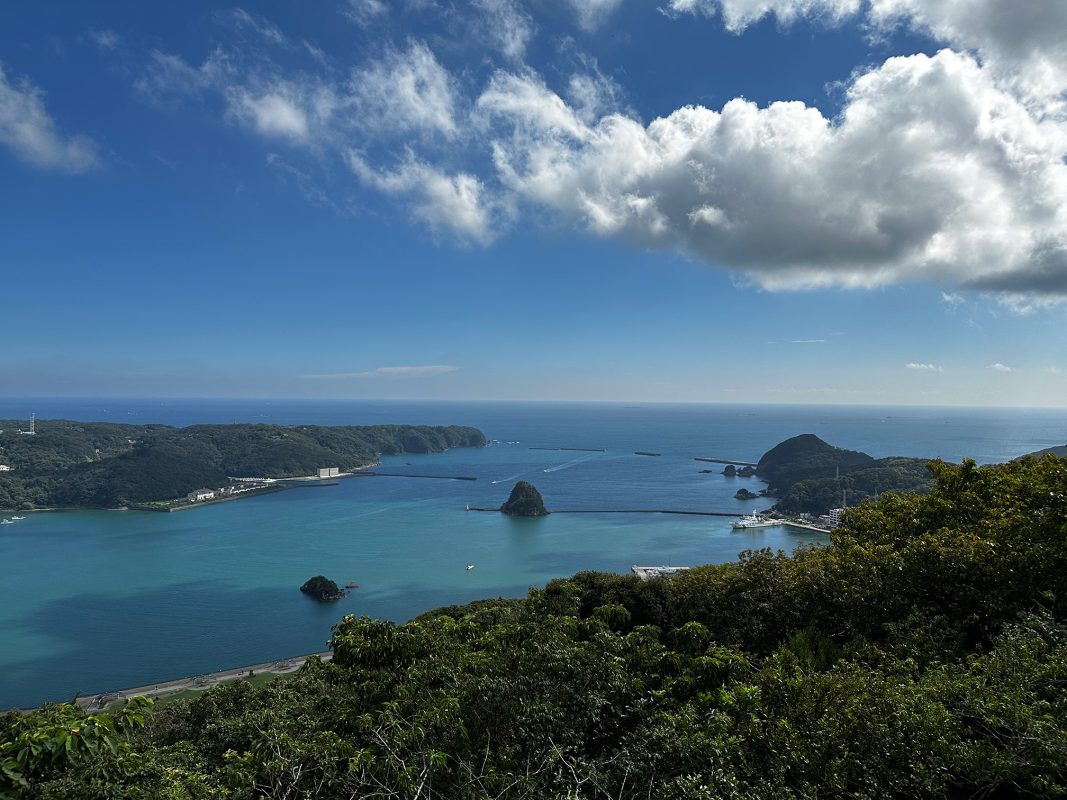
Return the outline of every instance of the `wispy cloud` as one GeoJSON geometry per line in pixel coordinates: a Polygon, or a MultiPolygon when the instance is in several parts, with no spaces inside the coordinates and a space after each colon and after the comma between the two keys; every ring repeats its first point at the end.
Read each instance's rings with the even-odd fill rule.
{"type": "Polygon", "coordinates": [[[792,340],[791,343],[796,344],[809,344],[824,343],[827,341],[824,339],[800,339],[796,340],[792,340]]]}
{"type": "Polygon", "coordinates": [[[1011,367],[1006,365],[1000,362],[996,362],[987,366],[987,368],[995,371],[1006,373],[1016,371],[1011,367]]]}
{"type": "Polygon", "coordinates": [[[959,305],[965,302],[965,299],[962,295],[950,292],[946,292],[942,291],[940,299],[941,303],[947,306],[952,307],[959,305]]]}
{"type": "Polygon", "coordinates": [[[120,38],[118,34],[111,30],[103,29],[92,29],[87,32],[87,38],[101,50],[106,51],[114,50],[120,44],[120,38]]]}
{"type": "Polygon", "coordinates": [[[1060,367],[1056,366],[1047,366],[1044,371],[1050,374],[1058,375],[1063,373],[1063,371],[1060,367]]]}
{"type": "Polygon", "coordinates": [[[389,11],[389,6],[382,0],[349,0],[342,13],[352,22],[362,27],[366,27],[386,16],[389,11]]]}
{"type": "Polygon", "coordinates": [[[238,30],[242,30],[251,32],[274,44],[288,46],[288,39],[279,28],[264,18],[250,13],[242,8],[236,8],[227,13],[219,12],[216,19],[225,24],[229,24],[238,30]]]}
{"type": "Polygon", "coordinates": [[[96,145],[86,137],[80,136],[67,137],[60,133],[54,120],[45,107],[44,94],[40,89],[25,80],[16,84],[10,83],[0,66],[0,145],[6,146],[16,157],[37,167],[75,173],[87,171],[99,165],[96,145]]]}
{"type": "Polygon", "coordinates": [[[461,370],[460,366],[446,365],[415,365],[413,366],[396,366],[382,367],[367,371],[339,373],[309,374],[301,377],[305,379],[318,380],[351,380],[374,379],[406,379],[430,377],[452,373],[461,370]]]}
{"type": "Polygon", "coordinates": [[[932,363],[910,362],[904,365],[907,369],[922,372],[944,372],[943,367],[932,363]]]}

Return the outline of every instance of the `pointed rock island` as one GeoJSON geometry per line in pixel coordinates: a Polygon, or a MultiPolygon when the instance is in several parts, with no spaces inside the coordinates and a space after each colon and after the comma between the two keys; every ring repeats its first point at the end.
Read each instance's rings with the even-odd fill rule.
{"type": "Polygon", "coordinates": [[[322,575],[318,575],[309,579],[300,587],[300,591],[308,595],[312,598],[320,602],[326,602],[335,601],[343,597],[344,593],[336,583],[322,575]]]}
{"type": "Polygon", "coordinates": [[[514,486],[508,500],[501,506],[500,511],[510,516],[535,517],[545,516],[550,513],[545,506],[540,492],[531,484],[525,481],[519,481],[514,486]]]}

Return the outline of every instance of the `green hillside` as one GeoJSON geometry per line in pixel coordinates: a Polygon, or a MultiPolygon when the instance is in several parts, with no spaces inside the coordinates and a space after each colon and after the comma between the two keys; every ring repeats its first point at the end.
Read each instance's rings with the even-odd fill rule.
{"type": "Polygon", "coordinates": [[[318,467],[335,466],[347,470],[372,464],[380,454],[440,452],[451,447],[484,446],[486,437],[477,429],[457,426],[441,427],[393,425],[361,426],[200,425],[183,428],[38,419],[36,436],[20,435],[17,422],[0,420],[0,462],[12,468],[0,473],[0,508],[69,507],[103,508],[178,498],[197,488],[221,486],[230,477],[256,477],[279,478],[313,474],[318,467]]]}
{"type": "Polygon", "coordinates": [[[333,663],[310,662],[294,678],[258,686],[239,681],[150,711],[139,701],[118,712],[88,717],[68,705],[0,718],[0,788],[21,799],[207,798],[420,798],[426,800],[573,798],[628,800],[800,800],[804,798],[1054,798],[1067,793],[1067,461],[1048,456],[992,467],[931,465],[937,483],[928,496],[894,494],[852,510],[826,547],[801,549],[792,557],[759,550],[736,561],[642,582],[632,575],[585,573],[554,582],[521,600],[490,600],[431,612],[405,625],[348,616],[333,629],[333,663]]]}
{"type": "Polygon", "coordinates": [[[776,509],[788,513],[826,514],[831,507],[840,507],[845,499],[850,506],[875,498],[882,492],[928,492],[935,484],[926,459],[895,457],[876,459],[865,453],[833,447],[813,434],[803,434],[782,442],[763,455],[758,463],[757,475],[767,481],[769,493],[778,499],[776,509]]]}

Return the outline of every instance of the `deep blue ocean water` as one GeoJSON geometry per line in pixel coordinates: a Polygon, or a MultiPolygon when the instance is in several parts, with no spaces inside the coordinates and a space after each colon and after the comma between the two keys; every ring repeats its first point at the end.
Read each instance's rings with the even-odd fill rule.
{"type": "Polygon", "coordinates": [[[535,483],[550,508],[670,508],[745,512],[767,504],[734,500],[737,488],[761,486],[755,479],[727,479],[693,457],[714,455],[752,461],[783,438],[811,431],[833,444],[881,456],[906,455],[996,462],[1067,441],[1067,411],[924,408],[288,401],[0,399],[0,418],[38,417],[176,424],[247,422],[330,424],[418,423],[475,425],[502,444],[433,455],[386,458],[388,471],[477,476],[477,482],[384,477],[347,479],[332,487],[299,489],[171,514],[144,512],[61,512],[28,514],[26,521],[0,528],[0,708],[62,699],[326,649],[331,625],[346,613],[405,620],[432,607],[496,596],[523,596],[529,587],[585,569],[627,572],[632,564],[697,564],[733,560],[743,549],[768,547],[788,551],[822,537],[779,528],[734,534],[727,519],[657,515],[556,515],[537,520],[513,520],[497,514],[467,513],[464,506],[498,506],[519,477],[535,483]],[[304,579],[320,573],[361,587],[337,604],[317,604],[298,593],[304,579]],[[539,447],[605,448],[603,453],[530,449],[539,447]],[[634,455],[637,450],[663,453],[657,458],[634,455]]]}

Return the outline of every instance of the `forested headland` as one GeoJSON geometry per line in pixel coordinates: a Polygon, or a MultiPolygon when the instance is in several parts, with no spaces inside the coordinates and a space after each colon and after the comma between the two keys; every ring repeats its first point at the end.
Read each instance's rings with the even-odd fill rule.
{"type": "Polygon", "coordinates": [[[786,513],[826,514],[830,508],[857,504],[875,498],[883,492],[927,492],[934,486],[934,478],[928,467],[929,459],[905,457],[874,458],[866,453],[834,447],[813,434],[802,434],[780,443],[763,455],[757,465],[756,474],[768,483],[767,492],[777,499],[776,509],[786,513]]]}
{"type": "Polygon", "coordinates": [[[488,798],[612,798],[616,800],[848,798],[993,798],[1064,797],[1067,787],[1067,461],[1049,455],[995,466],[931,464],[934,485],[928,494],[890,493],[849,511],[828,545],[794,553],[748,552],[737,561],[654,579],[588,572],[552,582],[519,600],[491,600],[432,611],[404,625],[347,616],[333,630],[331,664],[312,659],[294,678],[260,686],[238,681],[152,711],[146,700],[94,717],[62,705],[0,718],[0,788],[20,798],[409,798],[469,800],[488,798]]]}
{"type": "Polygon", "coordinates": [[[179,498],[199,488],[221,486],[233,477],[283,478],[313,474],[320,467],[337,466],[343,471],[369,466],[382,454],[441,452],[449,448],[484,446],[486,437],[476,428],[457,426],[440,427],[404,425],[341,426],[232,424],[228,425],[197,425],[181,428],[163,425],[137,425],[37,419],[35,436],[21,434],[16,421],[0,420],[0,462],[11,469],[0,472],[0,509],[57,508],[107,508],[179,498]]]}

